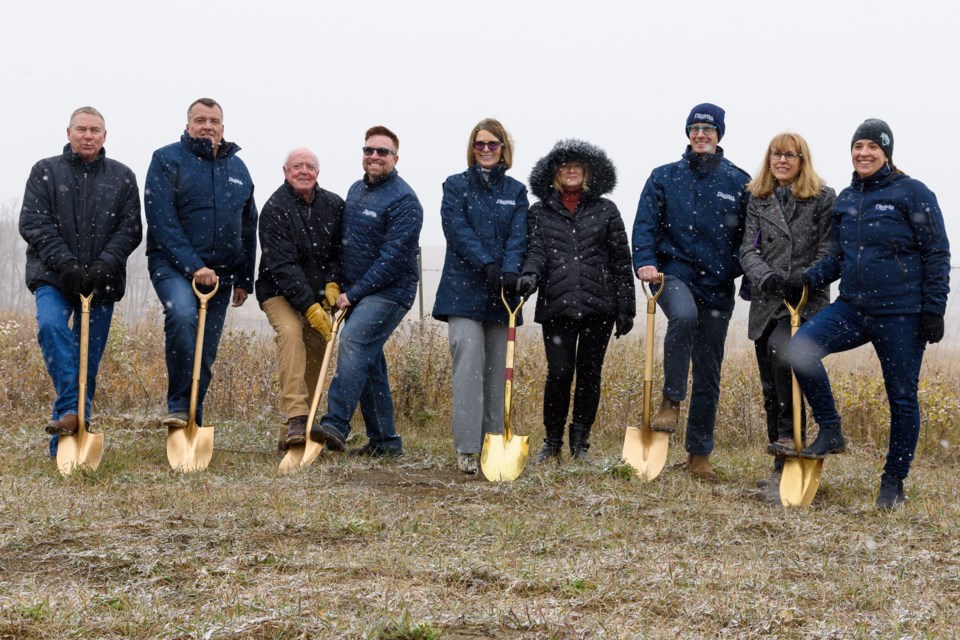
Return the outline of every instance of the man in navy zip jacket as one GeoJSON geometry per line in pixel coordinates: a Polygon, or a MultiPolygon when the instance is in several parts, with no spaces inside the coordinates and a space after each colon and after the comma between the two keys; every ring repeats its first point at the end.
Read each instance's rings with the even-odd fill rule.
{"type": "Polygon", "coordinates": [[[715,105],[706,103],[695,106],[687,117],[686,128],[689,144],[682,160],[654,169],[642,192],[633,229],[633,266],[638,278],[653,284],[662,272],[664,291],[658,301],[669,321],[664,341],[664,380],[662,405],[650,424],[653,430],[672,432],[678,428],[681,402],[687,395],[687,375],[692,366],[692,391],[685,438],[689,469],[695,477],[712,482],[717,479],[709,460],[714,446],[714,431],[719,395],[721,367],[727,330],[734,306],[734,280],[740,275],[739,252],[748,199],[749,175],[724,158],[718,143],[725,133],[725,110],[715,105]]]}
{"type": "Polygon", "coordinates": [[[144,199],[148,226],[147,243],[148,268],[152,282],[164,309],[165,352],[168,377],[167,403],[169,412],[162,423],[170,429],[184,428],[187,424],[198,317],[198,302],[192,289],[192,279],[202,291],[219,283],[218,293],[208,302],[199,384],[196,424],[202,426],[203,404],[229,304],[241,307],[253,287],[256,247],[257,212],[252,181],[244,162],[236,155],[240,147],[223,139],[223,109],[213,99],[201,98],[189,105],[187,127],[179,141],[154,152],[147,174],[144,199]]]}
{"type": "Polygon", "coordinates": [[[343,289],[336,302],[338,308],[351,311],[341,329],[336,371],[328,392],[328,410],[319,423],[312,426],[310,437],[333,451],[343,451],[350,432],[350,421],[359,402],[369,441],[364,447],[354,449],[351,454],[375,457],[403,455],[402,440],[396,433],[393,406],[383,347],[412,305],[417,292],[419,239],[423,218],[423,209],[415,193],[396,171],[399,143],[397,136],[384,126],[375,126],[366,131],[363,158],[364,177],[352,185],[346,198],[342,224],[341,270],[343,289]]]}
{"type": "Polygon", "coordinates": [[[41,160],[34,165],[27,183],[19,223],[20,233],[27,242],[26,284],[36,299],[39,344],[56,393],[51,419],[45,429],[50,435],[49,454],[56,455],[60,435],[74,435],[78,432],[79,372],[80,294],[91,294],[89,348],[85,406],[86,422],[90,419],[99,363],[107,341],[115,302],[124,296],[127,258],[142,240],[141,212],[139,193],[134,173],[122,163],[107,158],[103,146],[107,134],[103,116],[94,107],[81,107],[72,113],[67,131],[68,142],[61,155],[41,160]]]}

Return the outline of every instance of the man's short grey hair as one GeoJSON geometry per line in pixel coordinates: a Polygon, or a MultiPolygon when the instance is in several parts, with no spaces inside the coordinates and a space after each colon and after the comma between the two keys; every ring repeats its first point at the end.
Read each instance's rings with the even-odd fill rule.
{"type": "Polygon", "coordinates": [[[209,108],[215,107],[219,109],[221,113],[221,119],[223,115],[223,108],[218,102],[213,99],[209,98],[199,98],[191,103],[188,108],[187,115],[187,119],[189,123],[191,115],[192,107],[198,104],[201,104],[209,108]]]}
{"type": "Polygon", "coordinates": [[[105,130],[105,119],[101,113],[95,108],[91,106],[85,106],[78,108],[72,112],[68,125],[68,127],[72,125],[73,119],[77,116],[81,114],[85,114],[92,115],[98,117],[103,121],[105,130]]]}
{"type": "Polygon", "coordinates": [[[311,149],[304,147],[300,147],[292,150],[288,153],[284,162],[283,167],[288,167],[290,162],[290,158],[296,153],[301,152],[306,152],[310,154],[314,159],[314,163],[319,166],[319,162],[318,157],[311,149]]]}

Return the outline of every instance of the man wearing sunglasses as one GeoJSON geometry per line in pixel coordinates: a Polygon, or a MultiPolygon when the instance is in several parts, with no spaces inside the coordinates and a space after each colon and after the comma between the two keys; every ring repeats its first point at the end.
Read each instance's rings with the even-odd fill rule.
{"type": "Polygon", "coordinates": [[[714,431],[719,395],[721,367],[728,324],[734,307],[734,280],[740,275],[739,252],[747,204],[749,175],[724,158],[718,143],[725,133],[725,112],[721,107],[707,103],[693,107],[686,121],[685,131],[689,144],[681,160],[654,169],[641,194],[633,230],[633,266],[639,279],[654,284],[662,273],[664,291],[658,301],[669,321],[664,340],[664,371],[663,400],[650,426],[654,430],[673,433],[679,426],[680,404],[687,396],[687,377],[692,365],[692,389],[685,441],[690,472],[699,479],[714,482],[718,479],[709,461],[714,445],[714,431]]]}
{"type": "Polygon", "coordinates": [[[350,312],[341,329],[336,371],[328,392],[328,410],[318,424],[311,426],[310,437],[332,451],[343,451],[350,432],[350,421],[359,403],[369,441],[365,446],[351,450],[350,454],[372,457],[403,456],[402,440],[395,430],[393,405],[383,347],[412,305],[417,292],[419,239],[423,218],[423,209],[414,191],[397,173],[399,142],[395,134],[384,126],[375,126],[366,131],[362,160],[365,176],[351,186],[345,202],[342,225],[341,274],[344,288],[335,305],[350,312]]]}

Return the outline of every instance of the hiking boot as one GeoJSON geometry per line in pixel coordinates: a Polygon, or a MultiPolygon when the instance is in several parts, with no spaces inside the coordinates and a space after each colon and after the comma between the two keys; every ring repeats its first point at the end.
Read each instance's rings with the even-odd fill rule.
{"type": "Polygon", "coordinates": [[[691,474],[698,480],[708,482],[714,483],[718,482],[718,477],[712,468],[709,458],[709,455],[705,456],[695,455],[688,455],[687,467],[691,474]]]}
{"type": "Polygon", "coordinates": [[[314,441],[324,445],[326,449],[335,452],[341,452],[345,450],[345,441],[333,427],[320,423],[313,425],[310,431],[310,438],[314,441]]]}
{"type": "Polygon", "coordinates": [[[792,437],[783,436],[768,445],[767,453],[777,456],[782,456],[796,458],[797,454],[795,443],[792,437]]]}
{"type": "Polygon", "coordinates": [[[783,468],[785,461],[785,456],[777,454],[775,458],[773,469],[770,475],[757,481],[757,487],[763,489],[769,487],[778,487],[781,481],[783,468]]]}
{"type": "Polygon", "coordinates": [[[189,419],[189,414],[183,410],[169,413],[162,419],[161,424],[169,429],[181,429],[186,427],[189,419]]]}
{"type": "Polygon", "coordinates": [[[884,473],[881,478],[880,488],[878,496],[876,500],[876,506],[879,510],[888,511],[896,510],[905,501],[905,497],[903,489],[903,480],[888,475],[884,473]]]}
{"type": "Polygon", "coordinates": [[[831,454],[837,454],[846,452],[845,441],[841,432],[840,423],[821,425],[816,439],[814,443],[800,452],[800,457],[807,459],[822,459],[831,454]]]}
{"type": "Polygon", "coordinates": [[[45,427],[45,432],[51,435],[66,436],[73,436],[77,434],[79,425],[79,421],[76,414],[68,414],[63,416],[60,420],[54,421],[50,421],[45,427]]]}
{"type": "Polygon", "coordinates": [[[307,415],[301,415],[288,419],[287,432],[284,442],[285,447],[288,449],[295,446],[305,445],[306,441],[306,431],[307,415]]]}
{"type": "Polygon", "coordinates": [[[349,452],[349,456],[354,457],[362,457],[379,458],[383,457],[392,458],[397,458],[401,457],[406,453],[401,449],[394,450],[384,449],[369,442],[362,447],[353,448],[349,452]]]}
{"type": "Polygon", "coordinates": [[[559,445],[546,441],[534,460],[538,464],[543,464],[550,461],[559,462],[562,454],[562,444],[559,445]]]}
{"type": "Polygon", "coordinates": [[[473,475],[478,473],[479,468],[476,454],[470,453],[457,453],[457,466],[460,471],[466,474],[473,475]]]}
{"type": "Polygon", "coordinates": [[[652,418],[650,426],[651,430],[660,432],[673,433],[677,431],[679,425],[680,411],[680,402],[672,400],[664,396],[658,411],[656,415],[652,418]]]}

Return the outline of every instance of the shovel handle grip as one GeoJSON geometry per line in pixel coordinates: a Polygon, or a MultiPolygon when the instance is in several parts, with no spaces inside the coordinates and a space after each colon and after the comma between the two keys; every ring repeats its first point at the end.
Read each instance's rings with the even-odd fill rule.
{"type": "Polygon", "coordinates": [[[200,302],[201,307],[206,308],[207,303],[215,296],[219,288],[219,278],[217,278],[212,290],[206,293],[201,292],[198,288],[195,276],[192,280],[192,287],[196,295],[200,302]]]}
{"type": "Polygon", "coordinates": [[[641,282],[641,287],[645,296],[647,299],[647,314],[654,314],[656,302],[663,291],[664,273],[659,273],[657,277],[657,283],[660,285],[654,295],[648,289],[646,282],[641,282]]]}

